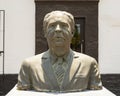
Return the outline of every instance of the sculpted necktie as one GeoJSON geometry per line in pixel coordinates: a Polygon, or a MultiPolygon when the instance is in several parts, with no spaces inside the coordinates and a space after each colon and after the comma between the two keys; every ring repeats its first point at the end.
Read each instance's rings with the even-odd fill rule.
{"type": "Polygon", "coordinates": [[[56,65],[55,69],[55,73],[59,86],[63,85],[62,84],[65,72],[65,71],[62,65],[63,65],[63,58],[58,58],[57,62],[55,63],[56,65]]]}

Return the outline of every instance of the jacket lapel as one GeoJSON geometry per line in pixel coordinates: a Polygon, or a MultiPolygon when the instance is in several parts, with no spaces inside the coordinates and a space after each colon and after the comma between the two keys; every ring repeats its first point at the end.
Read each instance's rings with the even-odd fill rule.
{"type": "Polygon", "coordinates": [[[70,69],[70,73],[69,76],[70,74],[69,80],[71,81],[78,71],[80,67],[80,61],[78,61],[78,56],[74,56],[72,64],[70,69]]]}
{"type": "Polygon", "coordinates": [[[72,53],[71,58],[70,58],[68,70],[66,72],[65,77],[63,81],[63,85],[64,87],[68,85],[72,80],[74,76],[75,76],[78,71],[80,67],[80,60],[78,60],[79,56],[73,52],[72,53]]]}
{"type": "Polygon", "coordinates": [[[55,87],[53,88],[59,89],[58,82],[57,84],[57,79],[56,79],[52,68],[52,64],[50,62],[50,55],[48,50],[44,55],[43,53],[42,61],[42,63],[43,61],[42,66],[44,70],[45,75],[47,76],[49,81],[47,81],[52,83],[49,83],[53,86],[55,87]]]}

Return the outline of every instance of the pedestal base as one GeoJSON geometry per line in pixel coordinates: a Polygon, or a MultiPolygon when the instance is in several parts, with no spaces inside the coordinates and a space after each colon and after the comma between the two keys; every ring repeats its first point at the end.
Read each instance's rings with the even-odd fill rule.
{"type": "Polygon", "coordinates": [[[42,92],[30,91],[26,91],[18,90],[17,91],[16,86],[5,96],[117,96],[111,92],[104,87],[103,88],[102,90],[89,90],[80,92],[66,93],[50,93],[42,92]]]}

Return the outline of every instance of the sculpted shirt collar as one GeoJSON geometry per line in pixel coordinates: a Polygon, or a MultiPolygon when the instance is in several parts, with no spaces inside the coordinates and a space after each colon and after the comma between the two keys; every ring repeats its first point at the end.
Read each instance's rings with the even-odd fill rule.
{"type": "Polygon", "coordinates": [[[54,64],[57,60],[59,58],[63,58],[63,59],[67,64],[70,59],[72,54],[72,50],[70,49],[69,53],[64,55],[65,56],[60,57],[56,57],[58,56],[51,54],[49,51],[50,55],[51,64],[54,64]]]}

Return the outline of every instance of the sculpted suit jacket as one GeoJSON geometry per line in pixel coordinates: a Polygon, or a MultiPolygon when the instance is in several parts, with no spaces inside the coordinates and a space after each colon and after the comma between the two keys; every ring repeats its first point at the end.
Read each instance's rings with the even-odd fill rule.
{"type": "Polygon", "coordinates": [[[56,91],[61,92],[78,91],[89,89],[93,89],[91,90],[97,89],[101,89],[102,87],[101,79],[100,78],[100,74],[98,69],[98,65],[95,59],[89,56],[76,52],[71,50],[71,60],[69,60],[68,68],[65,74],[63,81],[62,87],[60,88],[58,84],[53,71],[52,66],[50,62],[50,55],[49,51],[47,51],[38,55],[31,57],[25,60],[24,61],[21,67],[20,72],[18,76],[18,83],[17,85],[18,89],[25,90],[30,90],[30,89],[38,91],[47,91],[52,92],[56,91]]]}

